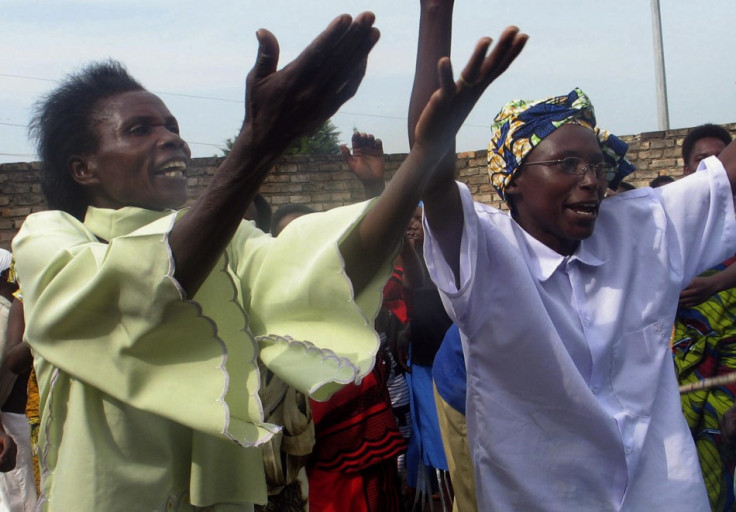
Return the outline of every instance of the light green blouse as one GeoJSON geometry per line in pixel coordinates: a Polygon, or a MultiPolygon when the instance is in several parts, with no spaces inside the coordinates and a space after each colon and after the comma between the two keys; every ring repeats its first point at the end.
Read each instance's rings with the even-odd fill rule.
{"type": "Polygon", "coordinates": [[[13,244],[18,276],[23,289],[27,340],[33,348],[41,396],[41,458],[43,511],[98,511],[199,510],[190,504],[219,511],[251,510],[251,503],[267,500],[260,446],[280,430],[278,426],[265,423],[258,394],[259,380],[256,357],[289,385],[322,401],[346,383],[358,381],[371,370],[379,341],[372,327],[389,269],[388,263],[359,296],[355,297],[337,246],[363,216],[367,202],[296,219],[276,240],[244,222],[193,300],[187,300],[173,276],[174,266],[167,239],[171,227],[184,212],[156,212],[133,208],[110,210],[90,208],[83,223],[60,211],[50,211],[29,215],[13,244]]]}

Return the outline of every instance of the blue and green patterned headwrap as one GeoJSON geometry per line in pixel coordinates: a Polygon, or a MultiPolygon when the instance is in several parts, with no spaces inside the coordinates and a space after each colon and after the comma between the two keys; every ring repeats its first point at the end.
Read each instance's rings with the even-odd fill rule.
{"type": "Polygon", "coordinates": [[[496,117],[491,128],[493,134],[488,149],[488,171],[492,184],[502,199],[506,201],[505,190],[527,154],[558,127],[567,124],[576,124],[589,128],[595,132],[606,160],[617,167],[617,172],[609,186],[615,189],[624,177],[634,171],[634,167],[625,157],[628,145],[616,136],[597,128],[593,107],[587,95],[578,87],[565,96],[553,97],[535,101],[517,100],[507,103],[496,117]]]}

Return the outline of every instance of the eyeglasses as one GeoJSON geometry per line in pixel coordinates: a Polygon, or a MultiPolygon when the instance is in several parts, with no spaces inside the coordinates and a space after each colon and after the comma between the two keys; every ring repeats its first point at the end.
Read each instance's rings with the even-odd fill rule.
{"type": "Polygon", "coordinates": [[[533,162],[523,163],[522,166],[527,165],[542,165],[555,166],[560,169],[566,174],[582,176],[589,171],[593,171],[598,180],[604,180],[607,182],[611,182],[615,176],[616,172],[616,168],[611,164],[606,162],[592,163],[586,162],[582,159],[578,157],[568,157],[556,160],[533,162]]]}

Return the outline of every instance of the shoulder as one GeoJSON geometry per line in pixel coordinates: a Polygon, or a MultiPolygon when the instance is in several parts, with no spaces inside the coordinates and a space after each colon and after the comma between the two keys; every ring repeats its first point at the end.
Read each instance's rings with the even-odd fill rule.
{"type": "Polygon", "coordinates": [[[52,233],[75,231],[87,233],[87,230],[82,222],[71,214],[57,210],[48,210],[43,212],[33,213],[26,218],[15,239],[31,236],[45,235],[52,233]]]}

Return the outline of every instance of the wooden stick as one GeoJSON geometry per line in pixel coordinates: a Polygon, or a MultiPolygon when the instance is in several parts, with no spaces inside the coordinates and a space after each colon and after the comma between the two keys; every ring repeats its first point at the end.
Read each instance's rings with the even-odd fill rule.
{"type": "Polygon", "coordinates": [[[679,387],[680,394],[684,394],[700,390],[710,389],[714,387],[736,383],[736,371],[728,374],[708,378],[694,382],[684,384],[679,387]]]}

